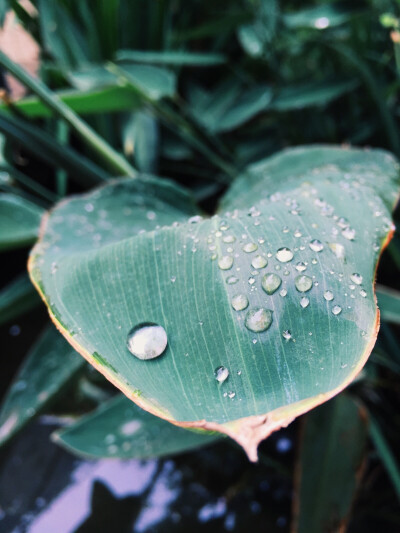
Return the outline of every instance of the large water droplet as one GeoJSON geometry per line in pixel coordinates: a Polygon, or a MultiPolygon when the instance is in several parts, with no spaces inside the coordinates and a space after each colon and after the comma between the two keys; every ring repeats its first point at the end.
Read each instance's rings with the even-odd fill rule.
{"type": "Polygon", "coordinates": [[[256,251],[258,249],[258,245],[255,243],[248,243],[244,245],[242,249],[243,249],[244,252],[249,253],[256,251]]]}
{"type": "Polygon", "coordinates": [[[318,252],[322,251],[324,247],[321,241],[314,239],[309,244],[310,249],[316,252],[318,252]]]}
{"type": "Polygon", "coordinates": [[[333,291],[327,290],[324,293],[324,299],[328,301],[330,301],[334,299],[334,296],[332,292],[333,291]]]}
{"type": "Polygon", "coordinates": [[[218,262],[218,265],[221,270],[227,270],[231,269],[233,265],[233,261],[234,261],[232,256],[224,256],[220,258],[218,262]]]}
{"type": "Polygon", "coordinates": [[[279,261],[283,263],[291,261],[293,258],[293,252],[288,248],[284,247],[277,250],[276,257],[278,260],[279,261]]]}
{"type": "Polygon", "coordinates": [[[245,309],[248,307],[249,303],[247,296],[243,294],[240,294],[236,295],[232,298],[231,303],[232,307],[237,311],[240,311],[245,309]]]}
{"type": "Polygon", "coordinates": [[[263,289],[267,294],[272,295],[280,286],[282,282],[281,278],[276,274],[274,273],[267,273],[269,274],[265,274],[262,278],[261,283],[263,289]]]}
{"type": "Polygon", "coordinates": [[[342,308],[340,306],[336,305],[332,308],[332,313],[337,316],[338,315],[342,312],[342,308]]]}
{"type": "Polygon", "coordinates": [[[251,265],[254,267],[252,268],[260,269],[266,267],[268,263],[268,260],[264,257],[260,255],[256,255],[258,256],[254,257],[251,263],[251,265]]]}
{"type": "Polygon", "coordinates": [[[256,308],[249,310],[246,316],[245,323],[246,327],[251,331],[256,332],[262,332],[267,330],[271,326],[272,322],[272,311],[268,309],[260,308],[256,308]]]}
{"type": "Polygon", "coordinates": [[[310,302],[309,298],[305,297],[302,297],[300,300],[300,304],[302,308],[306,308],[308,307],[310,302]]]}
{"type": "Polygon", "coordinates": [[[133,328],[128,334],[127,341],[127,346],[130,352],[138,358],[142,360],[148,360],[153,359],[161,355],[165,351],[168,341],[166,332],[162,326],[154,323],[141,323],[133,328]]]}
{"type": "Polygon", "coordinates": [[[214,374],[216,379],[219,383],[223,383],[229,376],[229,371],[226,367],[222,366],[220,366],[215,369],[214,374]]]}
{"type": "Polygon", "coordinates": [[[312,279],[308,276],[304,275],[300,275],[295,278],[295,285],[296,289],[300,292],[305,292],[309,291],[312,287],[313,283],[312,279]]]}
{"type": "Polygon", "coordinates": [[[354,283],[358,285],[362,284],[363,280],[363,278],[360,274],[356,273],[353,273],[350,277],[350,278],[354,283]]]}

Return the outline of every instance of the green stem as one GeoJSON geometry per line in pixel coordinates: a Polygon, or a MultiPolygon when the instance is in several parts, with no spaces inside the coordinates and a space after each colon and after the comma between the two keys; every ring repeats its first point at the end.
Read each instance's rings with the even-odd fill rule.
{"type": "Polygon", "coordinates": [[[91,128],[69,107],[55,94],[46,87],[40,80],[36,80],[23,69],[6,56],[4,53],[0,52],[0,64],[14,76],[24,85],[30,89],[33,93],[59,117],[67,122],[73,130],[116,174],[135,176],[137,172],[126,160],[107,143],[91,128]]]}

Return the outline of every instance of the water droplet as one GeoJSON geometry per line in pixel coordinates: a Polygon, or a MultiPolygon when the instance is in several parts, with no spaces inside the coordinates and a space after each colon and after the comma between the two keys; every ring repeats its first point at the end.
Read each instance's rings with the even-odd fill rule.
{"type": "Polygon", "coordinates": [[[302,236],[302,233],[298,230],[297,229],[294,233],[294,237],[299,238],[302,236]]]}
{"type": "Polygon", "coordinates": [[[173,283],[177,282],[176,281],[176,276],[171,276],[170,281],[173,283]]]}
{"type": "Polygon", "coordinates": [[[291,261],[293,258],[293,252],[289,249],[285,247],[278,249],[277,254],[276,252],[276,257],[278,260],[279,261],[283,263],[291,261]]]}
{"type": "Polygon", "coordinates": [[[229,391],[228,393],[228,397],[231,399],[233,399],[236,395],[236,393],[232,391],[229,391]]]}
{"type": "Polygon", "coordinates": [[[360,290],[360,294],[364,299],[367,295],[367,292],[363,289],[360,290]]]}
{"type": "Polygon", "coordinates": [[[223,383],[229,376],[229,371],[226,367],[222,366],[220,366],[215,369],[214,374],[216,379],[219,383],[223,383]]]}
{"type": "Polygon", "coordinates": [[[236,277],[234,276],[230,276],[226,279],[226,283],[230,285],[235,284],[240,280],[236,277]]]}
{"type": "Polygon", "coordinates": [[[258,245],[255,243],[246,243],[242,248],[244,252],[249,253],[256,251],[258,249],[258,245]]]}
{"type": "Polygon", "coordinates": [[[246,316],[245,323],[246,327],[251,331],[256,332],[262,332],[267,330],[271,326],[272,322],[272,311],[268,309],[260,308],[256,308],[249,310],[246,316]]]}
{"type": "Polygon", "coordinates": [[[282,332],[282,337],[283,335],[284,339],[289,340],[292,338],[291,332],[288,330],[286,330],[282,332]]]}
{"type": "Polygon", "coordinates": [[[309,306],[310,300],[306,297],[302,297],[300,301],[300,304],[302,308],[307,308],[309,306]]]}
{"type": "Polygon", "coordinates": [[[147,219],[153,221],[151,220],[155,220],[157,215],[156,214],[154,211],[148,211],[146,215],[147,219]]]}
{"type": "Polygon", "coordinates": [[[307,269],[307,265],[303,262],[298,262],[295,267],[297,271],[302,272],[303,272],[307,269]]]}
{"type": "Polygon", "coordinates": [[[341,313],[342,309],[340,306],[336,305],[332,308],[332,313],[337,316],[338,315],[341,313]]]}
{"type": "Polygon", "coordinates": [[[314,239],[309,244],[310,249],[314,251],[314,252],[318,252],[322,251],[324,247],[321,241],[314,239]]]}
{"type": "Polygon", "coordinates": [[[271,295],[277,291],[280,286],[282,282],[281,278],[276,274],[274,273],[267,273],[269,274],[265,274],[262,278],[261,283],[263,289],[267,294],[271,295]]]}
{"type": "Polygon", "coordinates": [[[86,203],[84,207],[86,212],[91,213],[89,212],[93,212],[94,208],[93,204],[90,203],[86,203]]]}
{"type": "Polygon", "coordinates": [[[138,358],[142,360],[147,360],[155,358],[161,355],[166,349],[168,341],[166,332],[162,326],[154,323],[141,323],[133,328],[128,334],[127,341],[127,346],[130,352],[138,358]]]}
{"type": "Polygon", "coordinates": [[[345,250],[344,246],[338,243],[328,243],[328,245],[330,249],[334,254],[337,258],[342,259],[346,258],[345,257],[345,250]]]}
{"type": "Polygon", "coordinates": [[[260,255],[256,255],[258,256],[254,257],[251,263],[251,264],[253,267],[254,268],[260,269],[266,267],[268,263],[268,260],[264,257],[260,255]]]}
{"type": "Polygon", "coordinates": [[[296,289],[300,292],[305,292],[309,291],[312,287],[313,283],[312,279],[308,276],[304,275],[300,275],[295,278],[295,285],[296,289]]]}
{"type": "Polygon", "coordinates": [[[342,236],[349,240],[354,240],[356,234],[355,230],[349,227],[348,227],[342,230],[342,236]]]}
{"type": "Polygon", "coordinates": [[[282,233],[287,233],[289,232],[289,228],[290,227],[286,226],[284,227],[283,227],[282,231],[284,232],[282,233]]]}
{"type": "Polygon", "coordinates": [[[223,242],[226,243],[231,243],[235,242],[236,239],[235,238],[233,235],[227,235],[223,237],[223,242]]]}
{"type": "Polygon", "coordinates": [[[334,299],[334,295],[333,294],[330,290],[326,290],[324,293],[324,299],[328,301],[332,301],[334,299]]]}
{"type": "Polygon", "coordinates": [[[250,285],[254,285],[255,281],[256,281],[254,277],[250,277],[248,280],[248,282],[250,285]]]}
{"type": "Polygon", "coordinates": [[[199,222],[203,220],[203,217],[199,215],[195,215],[197,216],[190,217],[188,220],[188,223],[191,224],[199,223],[199,222]]]}
{"type": "Polygon", "coordinates": [[[363,280],[363,278],[360,274],[356,273],[353,273],[350,277],[350,278],[354,283],[358,285],[362,284],[363,280]]]}
{"type": "Polygon", "coordinates": [[[225,231],[230,228],[229,227],[229,226],[226,221],[221,221],[220,226],[220,230],[225,231]]]}
{"type": "Polygon", "coordinates": [[[237,294],[232,298],[231,303],[232,306],[234,310],[239,311],[246,309],[248,307],[249,303],[247,296],[243,294],[237,294]]]}
{"type": "Polygon", "coordinates": [[[220,258],[218,262],[218,265],[221,270],[228,270],[232,268],[234,259],[233,258],[232,256],[224,256],[220,258]]]}
{"type": "Polygon", "coordinates": [[[287,291],[284,287],[280,292],[281,293],[279,293],[281,297],[285,297],[287,295],[287,291]]]}

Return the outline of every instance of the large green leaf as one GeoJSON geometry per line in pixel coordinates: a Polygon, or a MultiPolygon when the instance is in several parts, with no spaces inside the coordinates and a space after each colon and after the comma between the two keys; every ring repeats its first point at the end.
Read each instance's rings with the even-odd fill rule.
{"type": "Polygon", "coordinates": [[[41,217],[44,211],[36,205],[29,201],[19,196],[9,193],[2,193],[0,196],[0,251],[15,248],[23,247],[31,245],[37,238],[41,217]]]}
{"type": "Polygon", "coordinates": [[[0,444],[6,442],[28,422],[41,411],[58,395],[85,363],[57,332],[52,325],[42,334],[32,348],[12,384],[6,396],[0,411],[0,444]]]}
{"type": "MultiPolygon", "coordinates": [[[[186,220],[196,212],[187,195],[166,181],[143,177],[135,180],[116,181],[88,195],[64,202],[48,215],[43,235],[30,256],[30,276],[46,301],[53,319],[75,348],[126,395],[147,410],[179,425],[220,431],[237,440],[255,461],[257,444],[275,430],[291,422],[297,416],[332,397],[351,382],[364,365],[375,342],[379,322],[373,289],[377,260],[392,231],[390,213],[398,194],[398,164],[390,154],[380,151],[349,150],[319,146],[286,151],[251,167],[237,180],[223,200],[221,214],[208,220],[186,220]],[[127,335],[133,327],[146,322],[160,324],[167,333],[168,345],[162,356],[145,362],[134,357],[127,348],[127,335]],[[258,333],[250,330],[254,310],[262,308],[265,322],[272,317],[271,328],[258,333]],[[272,296],[261,288],[266,273],[280,276],[280,287],[272,296]],[[220,365],[229,369],[229,377],[221,384],[213,374],[220,365]],[[238,312],[237,294],[248,307],[238,312]]],[[[267,276],[264,287],[275,279],[267,276]]]]}
{"type": "Polygon", "coordinates": [[[118,395],[93,412],[80,419],[71,426],[57,431],[54,435],[55,442],[80,455],[94,457],[143,458],[176,454],[209,444],[222,437],[217,434],[209,434],[205,432],[191,431],[175,426],[139,408],[132,402],[122,395],[118,395]]]}
{"type": "Polygon", "coordinates": [[[295,498],[293,531],[300,533],[313,533],[345,531],[356,492],[360,484],[365,457],[368,432],[368,420],[366,411],[344,393],[333,400],[309,413],[305,419],[297,468],[297,489],[295,498]]]}

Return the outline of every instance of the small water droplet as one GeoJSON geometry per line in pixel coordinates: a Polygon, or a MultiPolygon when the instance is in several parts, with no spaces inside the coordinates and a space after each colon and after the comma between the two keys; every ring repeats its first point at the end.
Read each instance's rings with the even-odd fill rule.
{"type": "Polygon", "coordinates": [[[228,270],[232,268],[234,260],[232,256],[224,256],[220,258],[218,262],[218,265],[221,270],[228,270]]]}
{"type": "Polygon", "coordinates": [[[360,290],[360,294],[364,299],[367,295],[367,292],[363,289],[360,290]]]}
{"type": "Polygon", "coordinates": [[[258,249],[258,245],[255,243],[246,243],[242,248],[244,252],[249,253],[256,251],[258,249]]]}
{"type": "Polygon", "coordinates": [[[290,330],[286,330],[282,332],[282,337],[283,335],[284,339],[289,340],[292,338],[292,334],[291,334],[290,330]]]}
{"type": "Polygon", "coordinates": [[[304,275],[300,275],[295,278],[295,285],[296,289],[300,292],[305,292],[309,291],[312,287],[313,283],[312,279],[308,276],[304,275]]]}
{"type": "Polygon", "coordinates": [[[188,220],[189,225],[190,224],[194,224],[198,223],[203,220],[203,217],[199,215],[195,215],[197,216],[190,217],[188,220]]]}
{"type": "Polygon", "coordinates": [[[284,247],[277,250],[276,257],[278,260],[279,261],[283,263],[291,261],[293,258],[293,252],[288,248],[284,247]]]}
{"type": "Polygon", "coordinates": [[[272,311],[268,309],[260,308],[255,308],[250,310],[249,310],[246,316],[245,323],[246,327],[251,331],[256,332],[262,332],[267,330],[271,326],[273,318],[272,317],[272,311]]]}
{"type": "Polygon", "coordinates": [[[236,393],[232,391],[229,391],[228,393],[228,397],[231,399],[233,399],[236,395],[236,393]]]}
{"type": "Polygon", "coordinates": [[[282,231],[283,233],[287,233],[289,232],[289,228],[290,227],[287,226],[283,227],[282,231]]]}
{"type": "Polygon", "coordinates": [[[280,293],[279,293],[281,297],[285,297],[287,295],[287,291],[284,287],[283,289],[281,289],[280,293]]]}
{"type": "Polygon", "coordinates": [[[90,203],[86,203],[84,207],[86,212],[91,213],[89,212],[93,212],[94,208],[93,204],[90,203]]]}
{"type": "Polygon", "coordinates": [[[298,230],[297,229],[294,233],[294,237],[299,238],[302,236],[302,233],[298,230]]]}
{"type": "Polygon", "coordinates": [[[295,267],[297,271],[302,272],[303,272],[307,269],[307,265],[303,262],[298,262],[295,267]]]}
{"type": "Polygon", "coordinates": [[[243,294],[237,294],[232,298],[231,303],[233,309],[237,311],[241,311],[247,308],[249,304],[249,302],[247,296],[243,294]]]}
{"type": "Polygon", "coordinates": [[[171,276],[170,281],[173,283],[177,282],[176,281],[176,276],[171,276]]]}
{"type": "Polygon", "coordinates": [[[254,268],[260,269],[266,267],[268,263],[268,261],[264,256],[258,255],[255,257],[254,257],[251,263],[251,264],[253,267],[254,268]]]}
{"type": "Polygon", "coordinates": [[[129,331],[127,339],[127,346],[130,352],[138,358],[142,360],[149,360],[160,356],[166,349],[168,341],[166,332],[162,326],[154,323],[141,323],[129,331]]]}
{"type": "Polygon", "coordinates": [[[315,252],[320,252],[322,251],[324,247],[321,241],[314,239],[309,244],[310,249],[314,251],[315,252]]]}
{"type": "Polygon", "coordinates": [[[334,295],[333,294],[330,290],[326,290],[324,293],[324,299],[328,301],[332,301],[334,299],[334,295]]]}
{"type": "Polygon", "coordinates": [[[248,282],[250,285],[254,285],[255,281],[256,281],[254,277],[250,277],[248,280],[248,282]]]}
{"type": "Polygon", "coordinates": [[[226,367],[222,366],[220,366],[216,368],[214,372],[215,377],[218,382],[221,383],[225,382],[226,380],[229,376],[229,371],[226,367]]]}
{"type": "Polygon", "coordinates": [[[340,306],[336,305],[332,308],[332,312],[334,315],[338,315],[342,312],[342,308],[340,306]]]}
{"type": "Polygon", "coordinates": [[[345,250],[344,246],[338,243],[328,243],[328,245],[330,249],[334,254],[337,258],[342,259],[346,258],[345,257],[345,250]]]}
{"type": "Polygon", "coordinates": [[[263,289],[267,294],[271,295],[277,291],[280,286],[282,282],[281,278],[276,274],[274,273],[267,273],[269,274],[265,274],[262,278],[261,283],[263,289]]]}
{"type": "Polygon", "coordinates": [[[223,242],[226,243],[231,243],[235,242],[236,239],[235,238],[233,235],[225,235],[223,238],[223,242]]]}
{"type": "Polygon", "coordinates": [[[348,227],[342,230],[342,236],[349,240],[354,240],[356,233],[357,232],[353,229],[349,227],[348,227]]]}
{"type": "Polygon", "coordinates": [[[309,306],[310,300],[306,297],[302,297],[300,301],[300,304],[302,308],[307,308],[309,306]]]}
{"type": "Polygon", "coordinates": [[[154,211],[148,211],[146,214],[147,219],[153,221],[151,220],[155,220],[157,215],[156,214],[154,211]]]}
{"type": "Polygon", "coordinates": [[[357,273],[353,273],[350,277],[350,278],[355,284],[360,285],[361,285],[363,281],[363,277],[359,274],[357,273]]]}
{"type": "Polygon", "coordinates": [[[235,284],[240,280],[236,277],[234,276],[230,276],[226,279],[226,283],[230,285],[235,284]]]}

